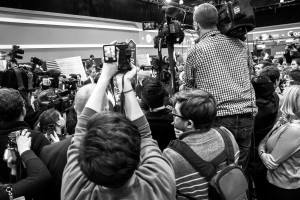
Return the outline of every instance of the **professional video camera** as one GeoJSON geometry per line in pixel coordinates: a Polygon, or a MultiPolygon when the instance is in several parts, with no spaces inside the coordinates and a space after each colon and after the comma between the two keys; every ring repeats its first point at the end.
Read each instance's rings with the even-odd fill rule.
{"type": "Polygon", "coordinates": [[[38,76],[38,80],[36,82],[38,86],[41,82],[42,84],[43,89],[47,89],[51,87],[54,88],[58,88],[59,84],[59,77],[61,73],[60,71],[55,69],[51,69],[47,71],[43,71],[42,69],[38,69],[38,68],[33,72],[38,76]]]}
{"type": "Polygon", "coordinates": [[[220,32],[230,37],[238,38],[242,40],[243,42],[246,38],[245,35],[256,27],[255,17],[253,9],[250,3],[250,0],[233,0],[231,3],[231,1],[224,3],[226,4],[217,5],[218,13],[219,17],[218,28],[220,32]]]}
{"type": "Polygon", "coordinates": [[[65,89],[70,90],[77,90],[77,86],[78,80],[74,78],[66,78],[68,79],[64,79],[63,78],[62,83],[65,84],[65,89]]]}
{"type": "MultiPolygon", "coordinates": [[[[176,86],[175,76],[175,72],[174,67],[175,69],[174,50],[174,44],[181,44],[184,39],[185,33],[184,35],[184,30],[188,28],[193,29],[192,25],[183,24],[179,21],[174,19],[182,13],[183,15],[185,14],[183,10],[179,8],[171,6],[163,6],[162,11],[164,12],[165,18],[163,22],[160,25],[158,29],[158,35],[154,39],[154,48],[158,48],[158,61],[156,66],[157,70],[157,74],[158,78],[162,81],[162,80],[166,81],[169,77],[167,71],[163,69],[163,64],[161,48],[168,48],[169,64],[171,74],[172,88],[172,94],[176,93],[175,84],[176,86]]],[[[142,23],[143,25],[143,30],[152,30],[156,29],[156,23],[147,21],[142,23]]]]}
{"type": "Polygon", "coordinates": [[[47,110],[53,108],[54,108],[60,112],[64,113],[67,109],[71,107],[72,103],[73,103],[75,94],[72,91],[66,90],[65,91],[53,89],[49,89],[49,90],[42,91],[45,92],[47,97],[45,98],[46,97],[41,98],[41,101],[39,101],[39,109],[42,110],[47,110]],[[43,100],[46,99],[48,100],[43,100]]]}
{"type": "Polygon", "coordinates": [[[120,42],[122,43],[118,43],[111,45],[104,45],[103,48],[104,62],[107,63],[117,62],[117,52],[119,56],[118,65],[118,70],[121,71],[127,71],[131,70],[131,50],[129,47],[128,43],[124,42],[120,42]]]}
{"type": "Polygon", "coordinates": [[[19,47],[21,46],[13,45],[12,48],[13,49],[9,52],[8,56],[9,54],[10,58],[9,62],[12,63],[13,63],[17,64],[17,60],[15,59],[23,59],[23,57],[17,54],[24,54],[24,50],[19,47]]]}
{"type": "MultiPolygon", "coordinates": [[[[163,6],[161,10],[165,12],[166,19],[159,25],[158,30],[158,35],[154,37],[154,48],[167,48],[167,43],[174,44],[181,44],[184,39],[185,34],[184,33],[184,29],[187,28],[194,28],[190,25],[183,24],[179,21],[174,19],[182,10],[178,8],[170,6],[163,6]]],[[[147,22],[142,22],[143,28],[143,30],[155,30],[157,27],[155,22],[151,21],[145,21],[147,22]]]]}

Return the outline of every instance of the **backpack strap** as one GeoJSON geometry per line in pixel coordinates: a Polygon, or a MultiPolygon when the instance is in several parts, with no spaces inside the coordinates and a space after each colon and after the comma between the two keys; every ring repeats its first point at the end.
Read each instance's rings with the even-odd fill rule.
{"type": "Polygon", "coordinates": [[[15,73],[17,80],[18,86],[18,90],[21,91],[25,89],[22,78],[20,69],[18,67],[14,67],[13,69],[15,73]]]}
{"type": "Polygon", "coordinates": [[[212,162],[217,166],[227,158],[227,163],[228,165],[232,163],[234,163],[235,159],[234,154],[234,149],[233,144],[230,137],[229,136],[227,132],[227,131],[220,127],[214,127],[214,129],[218,131],[221,135],[224,141],[225,147],[224,151],[219,155],[226,153],[226,157],[223,160],[219,158],[219,156],[215,158],[212,162]]]}
{"type": "Polygon", "coordinates": [[[180,154],[183,158],[185,158],[194,169],[200,174],[205,177],[209,180],[211,180],[216,173],[216,168],[212,163],[208,162],[205,161],[194,152],[186,143],[178,139],[176,140],[171,141],[168,147],[173,150],[180,154]]]}

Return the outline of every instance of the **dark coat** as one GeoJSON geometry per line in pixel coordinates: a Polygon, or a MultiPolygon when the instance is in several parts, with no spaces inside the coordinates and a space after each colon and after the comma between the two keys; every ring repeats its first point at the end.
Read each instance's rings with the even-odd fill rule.
{"type": "MultiPolygon", "coordinates": [[[[40,153],[43,147],[49,144],[51,144],[50,143],[43,134],[40,133],[32,130],[30,130],[30,127],[26,122],[22,121],[15,121],[13,122],[4,122],[0,123],[0,154],[3,158],[3,155],[8,143],[8,136],[11,132],[26,129],[30,132],[31,132],[30,137],[31,135],[32,141],[31,150],[38,156],[40,153]]],[[[2,160],[4,159],[0,159],[0,182],[3,183],[9,183],[10,177],[10,168],[7,167],[7,163],[2,160]]]]}

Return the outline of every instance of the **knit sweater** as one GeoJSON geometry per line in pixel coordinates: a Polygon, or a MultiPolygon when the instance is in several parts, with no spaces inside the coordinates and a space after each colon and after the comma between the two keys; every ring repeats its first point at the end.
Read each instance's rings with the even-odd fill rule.
{"type": "Polygon", "coordinates": [[[85,108],[80,116],[75,130],[75,134],[70,147],[69,146],[67,164],[64,171],[62,183],[61,195],[61,199],[80,200],[92,200],[96,199],[103,200],[127,199],[134,200],[171,200],[175,199],[176,191],[174,174],[169,162],[164,158],[156,143],[152,138],[150,129],[146,119],[144,116],[134,121],[133,124],[137,126],[141,136],[141,150],[140,155],[141,159],[140,164],[134,173],[133,176],[135,180],[132,186],[115,189],[105,188],[97,185],[94,183],[88,180],[81,170],[78,160],[79,148],[82,141],[86,133],[86,124],[89,119],[95,112],[93,109],[85,108]]]}
{"type": "MultiPolygon", "coordinates": [[[[190,196],[194,198],[199,200],[203,200],[208,199],[208,182],[205,177],[201,176],[182,156],[175,151],[169,148],[166,148],[163,153],[163,154],[171,163],[174,169],[176,181],[176,185],[177,189],[182,193],[190,196]]],[[[222,137],[215,129],[211,129],[207,132],[193,131],[182,133],[187,135],[187,136],[182,139],[195,153],[205,161],[210,162],[220,154],[225,148],[225,144],[222,137]]],[[[228,132],[234,147],[235,163],[237,163],[239,156],[239,149],[237,144],[232,134],[226,129],[228,132]]],[[[220,164],[224,166],[225,162],[220,164]]]]}

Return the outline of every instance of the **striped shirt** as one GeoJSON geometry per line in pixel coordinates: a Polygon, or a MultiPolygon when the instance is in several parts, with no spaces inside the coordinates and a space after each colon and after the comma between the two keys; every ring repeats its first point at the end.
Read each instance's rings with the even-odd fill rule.
{"type": "Polygon", "coordinates": [[[255,105],[255,94],[251,84],[248,63],[249,59],[248,57],[246,44],[239,40],[234,38],[230,38],[222,34],[218,31],[212,31],[205,34],[200,38],[200,42],[192,49],[187,58],[187,61],[185,67],[185,85],[189,88],[197,87],[199,89],[203,89],[211,93],[216,99],[218,103],[217,110],[217,116],[223,116],[249,113],[258,111],[255,105]]]}
{"type": "MultiPolygon", "coordinates": [[[[175,173],[176,185],[177,189],[180,193],[188,195],[198,200],[208,200],[208,188],[209,184],[205,177],[201,176],[182,156],[175,151],[169,148],[166,148],[163,153],[163,154],[170,162],[173,167],[175,173]]],[[[212,161],[215,158],[224,150],[225,146],[223,139],[219,132],[213,129],[205,133],[199,133],[196,131],[195,133],[191,134],[181,140],[187,144],[204,160],[208,162],[212,161]]],[[[237,144],[232,134],[226,129],[230,133],[230,137],[233,143],[235,156],[235,163],[237,163],[239,156],[239,149],[237,144]]],[[[225,166],[225,162],[220,164],[220,168],[221,167],[225,166]]]]}

